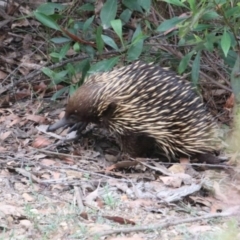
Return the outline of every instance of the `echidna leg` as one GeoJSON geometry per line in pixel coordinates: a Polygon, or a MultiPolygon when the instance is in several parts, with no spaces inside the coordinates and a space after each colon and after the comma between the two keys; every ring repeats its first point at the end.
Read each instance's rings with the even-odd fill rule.
{"type": "Polygon", "coordinates": [[[134,134],[131,135],[129,134],[125,135],[122,135],[117,137],[117,139],[120,145],[121,149],[124,153],[128,153],[131,157],[152,157],[154,153],[155,149],[155,141],[154,139],[144,135],[134,134]]]}
{"type": "Polygon", "coordinates": [[[190,158],[196,158],[200,163],[204,163],[204,162],[208,164],[221,164],[221,160],[216,156],[212,153],[200,153],[196,154],[190,158]]]}

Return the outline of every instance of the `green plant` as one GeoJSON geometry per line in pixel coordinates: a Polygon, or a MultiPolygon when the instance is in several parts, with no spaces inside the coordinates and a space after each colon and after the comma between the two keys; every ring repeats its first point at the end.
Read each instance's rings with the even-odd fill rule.
{"type": "Polygon", "coordinates": [[[68,20],[63,24],[62,21],[67,10],[62,4],[48,3],[43,4],[34,12],[34,16],[44,25],[50,29],[60,32],[60,36],[50,38],[50,43],[55,46],[50,50],[50,55],[52,62],[59,62],[67,59],[68,51],[72,50],[76,53],[86,54],[81,61],[75,64],[69,63],[65,66],[63,70],[58,68],[53,70],[47,67],[42,70],[52,81],[52,85],[56,85],[60,83],[65,82],[67,86],[58,91],[52,98],[55,99],[68,90],[71,93],[82,83],[85,76],[90,73],[94,73],[100,71],[106,71],[112,69],[118,62],[123,53],[127,61],[132,61],[137,59],[143,51],[143,43],[147,35],[143,32],[140,24],[137,25],[131,38],[126,40],[123,36],[123,29],[130,19],[134,10],[143,14],[148,14],[151,4],[151,0],[139,1],[122,1],[122,10],[121,14],[117,14],[118,6],[118,1],[107,0],[102,7],[99,16],[100,24],[96,24],[96,16],[94,13],[94,3],[88,3],[77,8],[76,14],[85,14],[89,13],[92,15],[83,21],[76,21],[68,15],[68,20]],[[104,48],[113,49],[118,56],[113,57],[100,61],[90,66],[90,62],[94,61],[94,58],[102,56],[104,48]],[[74,82],[68,81],[71,79],[81,72],[79,81],[74,82]]]}
{"type": "Polygon", "coordinates": [[[65,87],[58,91],[53,97],[55,99],[65,92],[72,94],[88,74],[112,69],[120,60],[130,62],[134,61],[140,58],[149,61],[158,61],[165,62],[181,74],[190,72],[191,80],[195,86],[199,85],[199,74],[206,74],[205,67],[210,74],[217,74],[224,72],[220,76],[227,76],[224,84],[213,81],[219,86],[229,91],[228,84],[232,86],[234,94],[238,99],[240,84],[238,70],[240,66],[239,52],[240,48],[238,39],[240,26],[239,19],[240,5],[237,0],[228,1],[224,0],[174,0],[156,1],[146,0],[116,1],[108,0],[101,6],[95,5],[94,1],[75,7],[75,11],[60,4],[50,3],[43,4],[35,11],[34,16],[47,27],[54,30],[50,39],[50,57],[53,62],[62,62],[66,61],[66,65],[54,69],[44,68],[43,73],[50,77],[53,85],[65,82],[65,87]],[[81,55],[69,61],[69,51],[73,52],[72,56],[81,55]],[[209,54],[220,61],[205,62],[210,59],[209,54]],[[162,5],[172,10],[167,13],[162,11],[162,5]],[[76,20],[80,15],[82,20],[76,20]]]}

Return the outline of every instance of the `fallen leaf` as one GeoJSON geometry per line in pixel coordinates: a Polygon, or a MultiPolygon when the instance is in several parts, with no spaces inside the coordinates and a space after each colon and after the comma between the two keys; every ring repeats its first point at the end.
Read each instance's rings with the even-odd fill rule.
{"type": "Polygon", "coordinates": [[[0,140],[4,141],[5,139],[11,135],[12,131],[8,131],[4,133],[1,133],[0,136],[0,140]]]}
{"type": "Polygon", "coordinates": [[[35,148],[42,148],[50,145],[52,143],[49,141],[50,140],[42,136],[39,136],[33,141],[32,146],[35,148]]]}
{"type": "Polygon", "coordinates": [[[66,170],[65,172],[69,178],[73,178],[71,179],[76,178],[81,179],[83,174],[81,172],[72,170],[66,170]]]}
{"type": "Polygon", "coordinates": [[[102,216],[105,218],[109,220],[111,220],[120,224],[128,224],[135,225],[136,223],[128,219],[116,216],[102,216]]]}
{"type": "Polygon", "coordinates": [[[42,161],[41,159],[41,164],[46,165],[44,166],[49,166],[57,164],[56,163],[56,161],[49,159],[43,159],[42,161]]]}
{"type": "Polygon", "coordinates": [[[60,177],[60,173],[59,172],[51,171],[50,170],[52,177],[53,175],[53,179],[59,179],[60,177]]]}
{"type": "Polygon", "coordinates": [[[195,203],[196,203],[209,207],[211,207],[212,203],[212,202],[205,198],[193,196],[189,196],[190,199],[195,203]]]}
{"type": "Polygon", "coordinates": [[[45,122],[46,120],[46,118],[42,116],[38,115],[26,115],[26,119],[30,120],[37,123],[41,123],[41,124],[45,122]]]}
{"type": "Polygon", "coordinates": [[[0,212],[4,213],[6,215],[10,215],[17,216],[19,217],[25,215],[22,213],[24,213],[21,207],[17,207],[12,205],[8,205],[3,203],[0,203],[0,212]]]}
{"type": "Polygon", "coordinates": [[[30,195],[27,193],[23,193],[22,196],[27,202],[30,202],[34,201],[34,198],[30,195]]]}
{"type": "Polygon", "coordinates": [[[166,186],[170,186],[176,188],[180,187],[182,184],[182,179],[178,177],[173,176],[169,177],[165,176],[164,177],[160,177],[160,178],[166,186]]]}
{"type": "Polygon", "coordinates": [[[4,78],[8,75],[6,73],[0,70],[0,80],[6,79],[4,78]]]}
{"type": "Polygon", "coordinates": [[[24,220],[20,220],[20,222],[19,222],[21,226],[25,227],[25,228],[29,229],[29,227],[30,227],[34,224],[32,222],[26,219],[22,219],[24,220]]]}
{"type": "Polygon", "coordinates": [[[184,166],[180,164],[175,164],[168,168],[168,170],[172,173],[184,173],[185,171],[184,166]]]}

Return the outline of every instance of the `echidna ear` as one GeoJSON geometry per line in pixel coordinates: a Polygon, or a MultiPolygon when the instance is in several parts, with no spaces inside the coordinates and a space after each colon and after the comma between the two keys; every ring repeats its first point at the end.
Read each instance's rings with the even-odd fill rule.
{"type": "Polygon", "coordinates": [[[102,113],[102,117],[107,118],[111,118],[111,117],[114,113],[115,109],[117,108],[117,104],[114,102],[110,102],[106,108],[102,113]]]}

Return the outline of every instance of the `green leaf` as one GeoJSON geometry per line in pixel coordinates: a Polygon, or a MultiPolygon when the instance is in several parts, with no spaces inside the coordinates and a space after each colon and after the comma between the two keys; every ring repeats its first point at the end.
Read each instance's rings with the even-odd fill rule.
{"type": "Polygon", "coordinates": [[[43,67],[41,70],[43,73],[51,79],[53,79],[53,78],[55,74],[55,72],[50,69],[46,67],[43,67]]]}
{"type": "Polygon", "coordinates": [[[105,43],[106,44],[113,48],[113,49],[118,50],[119,50],[117,45],[116,44],[113,39],[107,36],[102,34],[101,36],[103,40],[105,43]]]}
{"type": "Polygon", "coordinates": [[[215,11],[214,10],[210,10],[206,12],[202,15],[202,19],[205,20],[214,20],[220,18],[219,14],[215,11]]]}
{"type": "Polygon", "coordinates": [[[103,29],[106,29],[110,27],[110,22],[115,19],[117,11],[117,0],[107,0],[103,6],[100,13],[100,17],[102,24],[103,29]]]}
{"type": "Polygon", "coordinates": [[[194,29],[194,31],[203,31],[210,28],[211,27],[213,26],[209,24],[198,24],[194,29]]]}
{"type": "Polygon", "coordinates": [[[49,54],[52,58],[55,58],[59,60],[60,58],[60,54],[56,52],[53,52],[49,54]]]}
{"type": "Polygon", "coordinates": [[[192,51],[190,52],[183,57],[179,65],[178,70],[179,74],[182,74],[186,69],[190,60],[191,60],[192,56],[194,52],[195,51],[192,51]]]}
{"type": "Polygon", "coordinates": [[[231,38],[229,34],[226,30],[227,29],[225,29],[221,39],[221,46],[225,56],[226,57],[230,48],[231,44],[231,38]]]}
{"type": "Polygon", "coordinates": [[[40,5],[36,10],[36,12],[41,13],[43,13],[45,15],[52,15],[63,10],[68,6],[66,5],[64,5],[56,3],[44,3],[40,5]]]}
{"type": "Polygon", "coordinates": [[[122,23],[126,23],[130,20],[132,12],[132,11],[128,9],[125,9],[120,15],[120,19],[124,22],[122,23]]]}
{"type": "Polygon", "coordinates": [[[141,55],[143,48],[143,42],[144,42],[141,38],[140,40],[135,43],[136,44],[131,45],[127,52],[127,60],[130,61],[130,62],[135,60],[139,58],[138,57],[141,55]]]}
{"type": "Polygon", "coordinates": [[[80,45],[77,41],[75,44],[74,42],[73,48],[75,52],[80,52],[80,45]]]}
{"type": "Polygon", "coordinates": [[[224,63],[230,67],[232,69],[234,67],[237,57],[237,53],[235,51],[231,50],[229,50],[227,57],[224,57],[223,55],[224,63]]]}
{"type": "Polygon", "coordinates": [[[166,2],[170,4],[176,5],[176,6],[188,8],[188,7],[181,2],[182,1],[176,0],[163,0],[166,2]]]}
{"type": "Polygon", "coordinates": [[[128,8],[133,11],[136,10],[134,11],[138,11],[142,13],[143,12],[140,3],[139,5],[139,1],[135,0],[123,0],[122,3],[124,5],[128,8]]]}
{"type": "Polygon", "coordinates": [[[38,21],[39,21],[44,25],[51,28],[56,30],[60,30],[60,27],[59,26],[51,17],[39,12],[36,12],[35,10],[34,15],[38,21]]]}
{"type": "Polygon", "coordinates": [[[91,66],[91,67],[88,73],[92,74],[97,72],[101,72],[110,71],[118,62],[119,61],[119,57],[112,57],[114,58],[107,59],[99,62],[91,66]]]}
{"type": "Polygon", "coordinates": [[[83,26],[83,30],[84,32],[89,29],[89,27],[92,23],[94,19],[95,16],[93,14],[93,16],[86,20],[83,26]]]}
{"type": "Polygon", "coordinates": [[[191,11],[194,13],[196,12],[196,0],[187,0],[188,4],[189,3],[191,11]]]}
{"type": "MultiPolygon", "coordinates": [[[[66,71],[67,69],[68,75],[72,76],[75,75],[76,75],[76,71],[75,67],[72,63],[68,63],[66,66],[66,71]]],[[[71,78],[72,80],[72,77],[71,78]]]]}
{"type": "Polygon", "coordinates": [[[68,43],[64,45],[61,49],[59,55],[60,53],[60,59],[58,60],[61,60],[65,58],[67,52],[70,48],[70,43],[68,43]]]}
{"type": "Polygon", "coordinates": [[[141,27],[142,26],[138,25],[133,35],[131,40],[131,44],[135,44],[138,40],[142,39],[146,38],[145,37],[142,32],[141,27]]]}
{"type": "Polygon", "coordinates": [[[149,12],[151,7],[151,0],[138,0],[139,5],[147,12],[149,12]]]}
{"type": "Polygon", "coordinates": [[[191,73],[192,81],[195,87],[197,84],[199,79],[200,63],[200,59],[201,51],[198,51],[198,52],[193,62],[192,69],[191,73]]]}
{"type": "Polygon", "coordinates": [[[53,80],[56,85],[61,82],[65,80],[65,76],[67,76],[68,72],[68,70],[65,70],[55,73],[54,79],[53,80]]]}
{"type": "Polygon", "coordinates": [[[168,20],[163,21],[157,28],[156,31],[160,32],[164,32],[169,30],[170,29],[174,27],[179,23],[185,20],[187,18],[180,17],[182,18],[178,17],[174,17],[168,20]]]}
{"type": "Polygon", "coordinates": [[[236,7],[233,7],[225,11],[225,15],[227,18],[231,17],[235,17],[239,16],[240,9],[239,6],[234,6],[236,7]]]}
{"type": "Polygon", "coordinates": [[[90,3],[87,3],[78,8],[78,11],[94,11],[94,5],[90,3]]]}
{"type": "Polygon", "coordinates": [[[90,67],[90,61],[88,57],[87,59],[85,59],[79,62],[75,65],[75,69],[76,73],[81,73],[81,78],[79,79],[78,86],[79,86],[83,83],[83,79],[84,80],[86,76],[88,71],[89,71],[90,67]]]}
{"type": "Polygon", "coordinates": [[[78,86],[71,84],[73,85],[70,85],[69,90],[69,94],[71,97],[76,90],[77,90],[78,86]]]}
{"type": "Polygon", "coordinates": [[[238,105],[240,102],[240,76],[239,72],[240,68],[240,56],[238,55],[234,66],[231,73],[231,86],[233,90],[233,92],[236,98],[238,105]]]}
{"type": "Polygon", "coordinates": [[[49,39],[52,40],[50,41],[56,44],[61,44],[66,43],[71,41],[72,40],[66,37],[57,37],[49,39]]]}
{"type": "Polygon", "coordinates": [[[144,39],[145,37],[142,32],[140,25],[139,25],[135,31],[134,33],[131,41],[131,45],[127,52],[127,60],[129,61],[133,61],[137,59],[141,55],[143,48],[144,39]]]}
{"type": "Polygon", "coordinates": [[[55,101],[56,99],[64,93],[68,91],[69,87],[67,87],[69,86],[65,87],[59,90],[54,94],[53,95],[51,98],[51,100],[55,101]]]}
{"type": "Polygon", "coordinates": [[[101,38],[102,32],[102,27],[100,26],[98,26],[96,34],[96,39],[97,49],[100,54],[102,53],[104,47],[104,43],[102,37],[101,38]]]}
{"type": "Polygon", "coordinates": [[[112,20],[111,23],[111,25],[115,32],[117,34],[121,41],[123,47],[124,45],[122,35],[122,23],[120,19],[115,19],[117,20],[112,20]]]}

